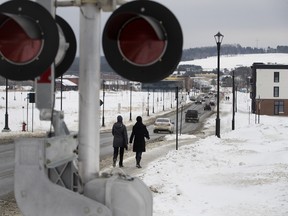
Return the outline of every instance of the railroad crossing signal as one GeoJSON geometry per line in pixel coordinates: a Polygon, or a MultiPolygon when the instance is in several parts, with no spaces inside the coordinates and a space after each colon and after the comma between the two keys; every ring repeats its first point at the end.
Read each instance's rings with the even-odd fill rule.
{"type": "Polygon", "coordinates": [[[58,58],[56,64],[56,75],[61,76],[69,67],[72,63],[74,59],[76,51],[76,40],[73,32],[68,24],[64,20],[59,17],[56,18],[56,21],[48,10],[36,2],[25,0],[14,0],[12,1],[8,1],[0,5],[0,53],[1,57],[0,64],[0,75],[11,80],[26,80],[33,79],[39,76],[53,64],[57,54],[58,58]],[[64,51],[60,52],[60,49],[66,45],[60,46],[60,39],[59,35],[66,39],[63,42],[69,44],[69,48],[64,51]]]}
{"type": "Polygon", "coordinates": [[[56,15],[56,22],[58,26],[61,30],[59,31],[60,37],[61,38],[62,37],[64,41],[61,43],[60,41],[58,52],[55,61],[55,67],[56,65],[55,72],[55,78],[59,77],[65,73],[69,68],[72,64],[75,58],[76,53],[77,49],[77,44],[75,35],[72,29],[68,23],[62,18],[60,16],[56,15]]]}
{"type": "Polygon", "coordinates": [[[31,1],[14,0],[12,1],[8,1],[0,5],[0,20],[1,24],[0,33],[0,38],[1,58],[0,64],[1,70],[0,74],[6,78],[14,80],[24,80],[33,79],[38,76],[50,66],[54,60],[58,50],[59,44],[59,36],[57,26],[54,19],[48,11],[43,7],[41,5],[31,1]]]}
{"type": "Polygon", "coordinates": [[[161,80],[171,74],[177,66],[181,58],[183,41],[182,31],[178,21],[171,11],[159,3],[151,1],[131,1],[119,7],[109,18],[104,28],[102,40],[103,50],[107,60],[111,67],[120,75],[132,81],[149,82],[153,82],[161,80]]]}

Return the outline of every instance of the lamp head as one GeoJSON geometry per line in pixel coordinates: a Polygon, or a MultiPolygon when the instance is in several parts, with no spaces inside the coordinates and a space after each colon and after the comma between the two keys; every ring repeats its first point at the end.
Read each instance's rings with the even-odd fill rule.
{"type": "Polygon", "coordinates": [[[215,35],[214,36],[215,40],[217,44],[221,44],[223,39],[224,35],[223,35],[219,32],[215,35]]]}

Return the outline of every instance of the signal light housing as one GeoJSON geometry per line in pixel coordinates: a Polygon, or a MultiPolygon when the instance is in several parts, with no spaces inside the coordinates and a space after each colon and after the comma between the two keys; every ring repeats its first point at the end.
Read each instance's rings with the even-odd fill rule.
{"type": "Polygon", "coordinates": [[[151,1],[132,1],[120,6],[109,18],[104,28],[102,40],[103,50],[106,58],[111,67],[120,75],[132,81],[147,82],[155,82],[161,80],[171,74],[177,66],[181,58],[183,41],[182,31],[179,23],[173,13],[161,4],[151,1]]]}
{"type": "Polygon", "coordinates": [[[65,73],[69,68],[72,64],[75,58],[76,53],[77,49],[77,44],[75,35],[72,29],[68,23],[62,18],[60,16],[56,15],[56,22],[59,27],[59,34],[62,36],[65,41],[63,41],[64,45],[65,46],[61,46],[61,41],[59,45],[60,45],[55,61],[56,68],[55,69],[55,78],[59,77],[65,73]]]}
{"type": "Polygon", "coordinates": [[[11,1],[8,1],[0,5],[0,53],[1,57],[0,62],[0,75],[11,80],[26,80],[33,79],[45,71],[53,62],[57,53],[59,45],[59,36],[57,26],[53,17],[46,9],[39,4],[31,1],[15,0],[11,1]]]}
{"type": "Polygon", "coordinates": [[[1,54],[0,65],[1,68],[0,73],[3,77],[14,80],[27,80],[36,78],[45,72],[53,63],[55,60],[55,76],[56,78],[62,75],[67,71],[74,60],[76,53],[77,46],[75,34],[70,26],[65,20],[58,16],[54,19],[49,11],[39,4],[32,1],[22,0],[12,0],[4,3],[0,5],[0,56],[1,54]]]}

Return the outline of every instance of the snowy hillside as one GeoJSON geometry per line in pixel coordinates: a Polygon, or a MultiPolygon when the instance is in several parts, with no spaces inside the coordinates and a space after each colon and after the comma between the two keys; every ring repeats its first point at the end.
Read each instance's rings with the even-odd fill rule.
{"type": "MultiPolygon", "coordinates": [[[[248,67],[252,66],[253,63],[257,62],[261,62],[265,64],[287,64],[288,66],[288,54],[282,53],[270,53],[268,54],[252,54],[238,55],[220,56],[220,67],[221,69],[225,69],[225,68],[229,70],[239,67],[244,66],[248,67]]],[[[199,59],[188,61],[183,61],[179,63],[179,65],[188,64],[197,65],[202,67],[204,71],[211,71],[217,68],[217,56],[213,57],[211,57],[203,59],[199,59]]]]}

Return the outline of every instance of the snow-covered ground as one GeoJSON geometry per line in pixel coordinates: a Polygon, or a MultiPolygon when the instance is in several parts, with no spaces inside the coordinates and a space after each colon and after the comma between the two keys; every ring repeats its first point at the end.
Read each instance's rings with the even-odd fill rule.
{"type": "MultiPolygon", "coordinates": [[[[288,117],[268,116],[260,116],[260,123],[255,123],[255,115],[249,115],[250,104],[249,95],[244,93],[238,93],[237,111],[235,117],[235,130],[231,131],[232,123],[232,101],[222,101],[220,110],[221,128],[221,139],[213,135],[199,141],[185,145],[150,163],[141,176],[144,181],[154,192],[154,216],[189,216],[193,215],[210,216],[288,216],[288,145],[287,141],[288,123],[288,117]]],[[[212,116],[205,124],[206,130],[215,130],[215,116],[212,116]]],[[[182,141],[185,137],[187,144],[194,137],[183,134],[182,141]]],[[[173,135],[167,135],[166,139],[174,139],[173,135]]]]}
{"type": "MultiPolygon", "coordinates": [[[[287,141],[288,123],[288,117],[270,116],[260,116],[260,123],[255,123],[259,120],[254,115],[249,114],[250,104],[249,94],[237,92],[237,111],[235,117],[235,130],[231,131],[232,113],[232,101],[222,101],[220,107],[221,131],[221,139],[213,135],[196,141],[194,135],[181,135],[180,139],[179,150],[173,150],[150,163],[139,171],[139,176],[153,191],[154,216],[258,216],[288,216],[288,145],[287,141]]],[[[27,102],[25,98],[28,92],[9,92],[9,126],[12,132],[6,133],[0,133],[0,139],[6,134],[21,133],[22,122],[26,120],[27,102]]],[[[123,92],[118,95],[113,91],[105,95],[105,114],[107,122],[107,128],[114,122],[118,114],[123,114],[124,122],[128,124],[129,114],[129,92],[123,92]]],[[[78,92],[64,92],[63,109],[65,113],[65,120],[70,130],[78,130],[78,92]]],[[[134,122],[137,115],[142,115],[146,120],[148,92],[138,93],[134,92],[132,97],[133,105],[132,113],[134,122]]],[[[34,131],[47,131],[50,126],[50,122],[39,122],[39,112],[34,108],[34,131]]],[[[5,102],[5,92],[1,92],[0,97],[0,120],[0,128],[4,128],[5,102]]],[[[210,131],[215,131],[215,114],[205,121],[203,133],[210,131]]],[[[162,112],[163,102],[160,95],[154,95],[155,110],[157,105],[157,113],[162,112]]],[[[171,103],[176,108],[172,97],[167,94],[164,100],[165,110],[170,109],[171,103]]],[[[29,132],[31,130],[32,104],[28,105],[29,132]]],[[[150,95],[149,110],[152,118],[152,101],[153,95],[150,95]]],[[[166,139],[170,142],[175,139],[175,135],[167,135],[166,139]]],[[[60,106],[59,93],[56,97],[56,108],[60,106]]],[[[99,115],[99,123],[102,122],[99,115]]]]}
{"type": "MultiPolygon", "coordinates": [[[[170,151],[156,160],[151,162],[136,174],[153,190],[153,202],[154,216],[189,216],[193,215],[210,216],[288,216],[288,146],[287,141],[288,117],[268,116],[260,116],[260,124],[254,114],[249,114],[250,106],[249,94],[237,92],[237,111],[235,115],[235,130],[231,131],[232,119],[232,101],[222,101],[220,108],[221,130],[221,138],[212,135],[195,142],[195,135],[180,135],[179,149],[170,151]]],[[[205,123],[203,133],[215,132],[215,115],[212,115],[205,123]]],[[[164,137],[170,142],[175,139],[175,135],[168,135],[164,137]]],[[[147,158],[148,151],[144,155],[147,158]]],[[[22,118],[18,117],[20,123],[22,118]]]]}

